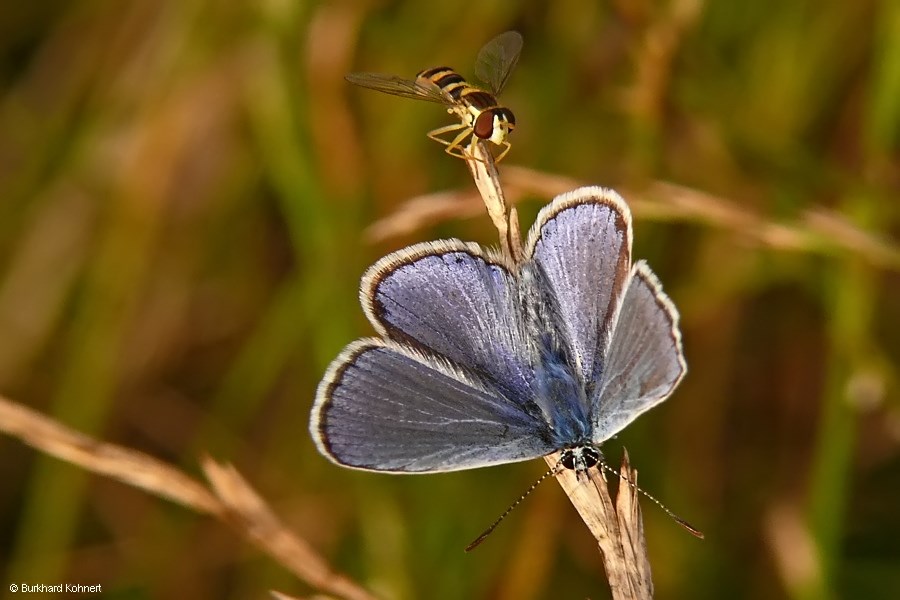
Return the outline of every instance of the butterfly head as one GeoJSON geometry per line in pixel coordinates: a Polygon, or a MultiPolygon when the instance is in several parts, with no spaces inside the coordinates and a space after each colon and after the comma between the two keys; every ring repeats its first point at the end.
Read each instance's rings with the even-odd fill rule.
{"type": "Polygon", "coordinates": [[[560,459],[561,466],[568,469],[574,470],[578,476],[603,461],[603,456],[599,449],[593,446],[585,445],[564,449],[560,459]]]}

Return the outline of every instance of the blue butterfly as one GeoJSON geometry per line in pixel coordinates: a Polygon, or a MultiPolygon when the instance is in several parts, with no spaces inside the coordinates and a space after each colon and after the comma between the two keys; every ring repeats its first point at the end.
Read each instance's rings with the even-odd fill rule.
{"type": "Polygon", "coordinates": [[[331,364],[318,388],[309,429],[320,453],[339,464],[363,470],[399,473],[443,472],[527,460],[562,451],[560,464],[581,473],[601,461],[600,445],[671,394],[686,373],[677,311],[644,261],[631,262],[632,231],[630,210],[620,196],[608,189],[587,186],[559,196],[541,210],[526,240],[523,260],[515,265],[510,258],[472,243],[450,240],[418,244],[386,256],[369,269],[362,279],[360,297],[364,312],[380,336],[353,341],[331,364]]]}

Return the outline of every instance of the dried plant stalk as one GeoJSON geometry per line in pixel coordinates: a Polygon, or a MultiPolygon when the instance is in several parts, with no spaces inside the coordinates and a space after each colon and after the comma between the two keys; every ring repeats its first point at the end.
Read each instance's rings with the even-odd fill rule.
{"type": "MultiPolygon", "coordinates": [[[[776,222],[755,213],[736,201],[691,188],[656,180],[639,189],[619,189],[629,199],[633,214],[649,220],[696,223],[734,234],[735,238],[777,251],[828,255],[843,253],[860,258],[875,267],[895,271],[900,270],[900,247],[894,242],[857,226],[846,215],[822,209],[811,209],[798,214],[793,222],[776,222]]],[[[482,201],[477,194],[459,191],[423,195],[406,202],[394,213],[379,220],[368,228],[366,235],[370,241],[381,241],[396,236],[407,235],[419,229],[450,219],[471,218],[480,214],[482,201]]],[[[504,200],[511,208],[525,195],[552,197],[584,185],[581,181],[527,168],[510,165],[504,168],[505,181],[504,200]]],[[[498,227],[502,237],[509,226],[498,227]]],[[[517,222],[510,219],[510,225],[517,222]]]]}
{"type": "Polygon", "coordinates": [[[0,431],[17,438],[32,447],[68,463],[79,466],[91,472],[104,475],[193,509],[199,512],[217,515],[221,513],[221,505],[203,484],[191,478],[172,466],[140,452],[99,441],[72,429],[34,410],[0,397],[0,431]]]}
{"type": "MultiPolygon", "coordinates": [[[[589,469],[587,480],[579,480],[574,471],[562,468],[556,475],[558,481],[599,545],[607,577],[614,600],[636,599],[641,600],[653,598],[653,587],[641,513],[638,502],[636,486],[637,472],[631,468],[626,451],[620,470],[623,481],[631,481],[635,486],[623,483],[619,488],[615,504],[610,496],[605,478],[599,468],[589,469]]],[[[556,453],[545,457],[546,462],[552,468],[559,464],[560,454],[556,453]]]]}
{"type": "Polygon", "coordinates": [[[516,262],[521,261],[522,253],[518,222],[510,217],[516,213],[511,213],[499,182],[499,177],[493,156],[480,139],[470,144],[469,151],[473,158],[466,161],[490,218],[498,231],[501,245],[501,250],[516,262]]]}
{"type": "Polygon", "coordinates": [[[218,464],[207,458],[203,462],[203,468],[212,485],[212,489],[168,464],[135,450],[99,441],[72,429],[36,411],[0,397],[0,431],[19,439],[28,445],[64,461],[144,490],[154,495],[171,500],[198,512],[212,515],[225,522],[299,578],[313,587],[336,597],[351,600],[375,600],[374,596],[353,581],[336,572],[305,542],[297,537],[280,522],[268,506],[231,466],[218,464]]]}
{"type": "Polygon", "coordinates": [[[203,469],[214,490],[223,503],[227,519],[250,540],[263,549],[279,563],[318,589],[352,600],[373,600],[373,596],[344,576],[333,572],[328,565],[309,545],[286,528],[262,499],[231,465],[217,463],[206,456],[202,462],[203,469]]]}

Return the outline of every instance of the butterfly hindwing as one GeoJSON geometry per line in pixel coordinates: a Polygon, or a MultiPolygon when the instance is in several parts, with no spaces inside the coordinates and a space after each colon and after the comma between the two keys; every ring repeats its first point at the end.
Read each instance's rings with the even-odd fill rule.
{"type": "Polygon", "coordinates": [[[601,443],[621,430],[643,413],[664,400],[672,393],[687,371],[678,324],[678,312],[669,298],[665,295],[657,278],[642,260],[634,266],[615,325],[601,381],[593,396],[593,435],[595,444],[601,443]]]}

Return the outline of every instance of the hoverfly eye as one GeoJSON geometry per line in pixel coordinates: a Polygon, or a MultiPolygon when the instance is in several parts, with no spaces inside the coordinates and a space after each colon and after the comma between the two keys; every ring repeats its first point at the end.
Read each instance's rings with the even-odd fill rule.
{"type": "Polygon", "coordinates": [[[493,134],[493,126],[494,116],[492,111],[488,110],[480,113],[476,119],[473,128],[474,135],[481,139],[490,139],[493,134]]]}

